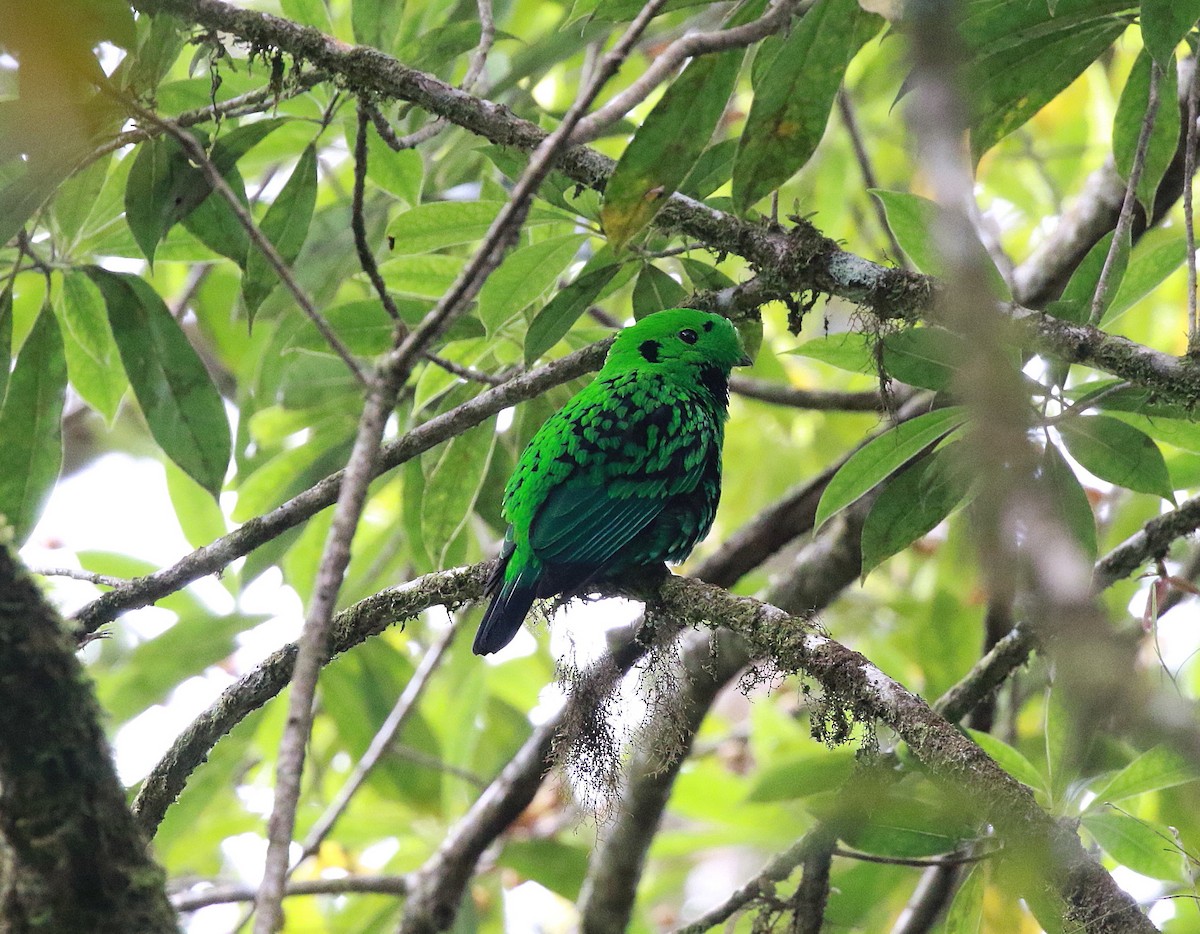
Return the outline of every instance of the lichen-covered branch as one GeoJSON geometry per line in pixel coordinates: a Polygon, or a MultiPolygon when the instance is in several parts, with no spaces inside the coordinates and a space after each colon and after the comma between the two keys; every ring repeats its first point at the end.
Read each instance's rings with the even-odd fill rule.
{"type": "MultiPolygon", "coordinates": [[[[938,283],[930,277],[880,265],[843,249],[802,218],[788,229],[746,221],[678,193],[667,199],[653,223],[664,231],[681,233],[714,249],[743,256],[769,280],[764,289],[767,298],[803,292],[832,294],[862,305],[880,317],[900,320],[936,319],[934,305],[938,283]]],[[[349,47],[320,32],[268,14],[242,10],[220,0],[137,0],[136,6],[147,13],[169,12],[205,27],[228,33],[255,48],[276,48],[342,80],[356,90],[410,102],[496,144],[531,151],[548,135],[532,122],[518,117],[504,106],[472,96],[369,47],[349,47]]],[[[1200,396],[1200,365],[1155,351],[1084,325],[1073,325],[1018,306],[1012,313],[1022,323],[1018,332],[1033,350],[1075,363],[1082,363],[1157,391],[1167,398],[1185,402],[1200,396]]],[[[602,191],[615,163],[583,145],[562,151],[555,166],[579,185],[602,191]]]]}

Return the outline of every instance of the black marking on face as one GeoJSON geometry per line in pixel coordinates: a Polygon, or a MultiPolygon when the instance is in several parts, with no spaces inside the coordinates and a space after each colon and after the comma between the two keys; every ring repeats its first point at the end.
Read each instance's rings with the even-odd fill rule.
{"type": "Polygon", "coordinates": [[[659,362],[659,353],[661,346],[658,341],[652,340],[646,340],[640,344],[638,349],[640,353],[647,362],[654,363],[659,362]]]}
{"type": "Polygon", "coordinates": [[[729,399],[728,377],[720,368],[710,363],[700,365],[698,374],[700,382],[708,391],[716,402],[723,407],[727,407],[729,399]]]}
{"type": "Polygon", "coordinates": [[[703,330],[707,333],[712,331],[714,324],[711,320],[705,322],[703,326],[703,330]]]}

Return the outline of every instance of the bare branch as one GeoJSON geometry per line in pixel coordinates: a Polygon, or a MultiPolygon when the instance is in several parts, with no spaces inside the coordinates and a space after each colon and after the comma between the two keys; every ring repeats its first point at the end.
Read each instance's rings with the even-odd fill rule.
{"type": "Polygon", "coordinates": [[[782,406],[821,411],[883,412],[885,406],[877,391],[859,392],[803,389],[775,382],[747,377],[735,376],[730,379],[730,390],[739,395],[782,406]]]}
{"type": "MultiPolygon", "coordinates": [[[[204,761],[213,745],[247,715],[260,707],[288,686],[298,649],[294,642],[272,653],[268,658],[223,691],[220,697],[184,730],[142,784],[131,809],[145,834],[152,835],[172,802],[180,794],[193,770],[204,761]]],[[[434,606],[453,606],[480,598],[489,567],[487,563],[429,574],[401,586],[380,592],[338,613],[331,631],[331,657],[344,652],[397,622],[401,623],[434,606]]]]}
{"type": "MultiPolygon", "coordinates": [[[[860,131],[852,102],[846,89],[842,87],[838,92],[836,100],[841,118],[851,142],[860,171],[863,177],[864,187],[869,190],[880,188],[860,131]]],[[[868,194],[867,200],[872,209],[879,227],[887,239],[892,251],[892,259],[899,267],[908,268],[908,261],[904,252],[889,224],[883,204],[876,198],[868,194]]]]}
{"type": "Polygon", "coordinates": [[[610,126],[647,98],[654,89],[668,79],[687,59],[716,52],[746,47],[785,27],[802,4],[803,0],[775,0],[770,9],[754,22],[714,32],[690,34],[676,40],[655,56],[647,70],[625,89],[580,122],[571,135],[570,145],[579,145],[596,139],[610,126]]]}
{"type": "Polygon", "coordinates": [[[48,577],[64,577],[92,583],[97,585],[116,588],[128,585],[130,580],[96,573],[80,569],[66,568],[29,568],[29,573],[39,576],[48,577]]]}
{"type": "Polygon", "coordinates": [[[463,91],[474,91],[483,73],[495,36],[495,24],[491,0],[476,0],[481,29],[479,42],[471,54],[467,70],[460,85],[463,91]]]}
{"type": "MultiPolygon", "coordinates": [[[[353,893],[389,894],[403,897],[408,892],[408,876],[396,876],[350,875],[338,878],[323,878],[289,882],[285,890],[285,897],[308,895],[341,895],[353,893]]],[[[193,887],[189,891],[171,896],[172,907],[181,912],[189,912],[213,905],[253,901],[257,889],[248,885],[207,885],[193,887]]]]}
{"type": "Polygon", "coordinates": [[[363,211],[368,159],[367,130],[370,109],[360,100],[357,111],[357,129],[354,151],[354,179],[352,200],[351,223],[355,246],[360,265],[370,281],[384,309],[394,322],[399,334],[407,330],[401,321],[399,312],[380,273],[372,250],[368,241],[363,211]]]}
{"type": "Polygon", "coordinates": [[[1095,326],[1100,323],[1109,289],[1109,281],[1119,252],[1132,224],[1137,187],[1143,171],[1151,133],[1158,112],[1162,72],[1161,65],[1151,60],[1148,100],[1130,170],[1120,214],[1092,299],[1089,323],[1095,326]]]}
{"type": "Polygon", "coordinates": [[[440,664],[459,627],[455,624],[447,628],[437,640],[425,651],[417,668],[389,714],[338,794],[314,824],[305,839],[296,865],[315,853],[385,753],[391,749],[394,740],[415,709],[432,675],[440,664]]]}
{"type": "Polygon", "coordinates": [[[273,807],[268,825],[268,846],[263,878],[256,901],[255,934],[273,934],[282,922],[282,902],[305,756],[312,723],[314,697],[319,673],[331,656],[330,630],[337,599],[350,556],[351,544],[361,515],[371,478],[375,475],[384,427],[394,405],[399,386],[399,373],[385,365],[372,377],[354,443],[340,486],[331,526],[325,544],[297,652],[288,701],[288,716],[277,759],[273,807]]]}
{"type": "Polygon", "coordinates": [[[1190,79],[1187,83],[1185,115],[1186,119],[1183,195],[1183,207],[1187,248],[1186,253],[1188,300],[1188,354],[1194,356],[1200,353],[1200,324],[1197,320],[1197,290],[1195,221],[1193,213],[1193,186],[1196,162],[1198,106],[1200,99],[1200,65],[1194,57],[1191,61],[1190,79]]]}

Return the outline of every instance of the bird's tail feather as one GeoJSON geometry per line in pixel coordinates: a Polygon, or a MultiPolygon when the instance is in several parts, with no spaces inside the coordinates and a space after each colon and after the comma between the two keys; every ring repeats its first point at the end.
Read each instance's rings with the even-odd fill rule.
{"type": "Polygon", "coordinates": [[[510,642],[522,624],[537,595],[538,575],[536,571],[524,569],[511,580],[506,579],[485,613],[475,637],[472,651],[477,655],[486,655],[500,650],[510,642]]]}

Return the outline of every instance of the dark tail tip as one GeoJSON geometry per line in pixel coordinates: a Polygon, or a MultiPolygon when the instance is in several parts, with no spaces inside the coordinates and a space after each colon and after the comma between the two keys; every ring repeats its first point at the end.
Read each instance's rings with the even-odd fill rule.
{"type": "Polygon", "coordinates": [[[523,622],[535,598],[536,587],[524,587],[517,585],[510,590],[506,588],[494,597],[483,617],[473,643],[473,652],[477,655],[487,655],[500,650],[512,640],[523,622]]]}

